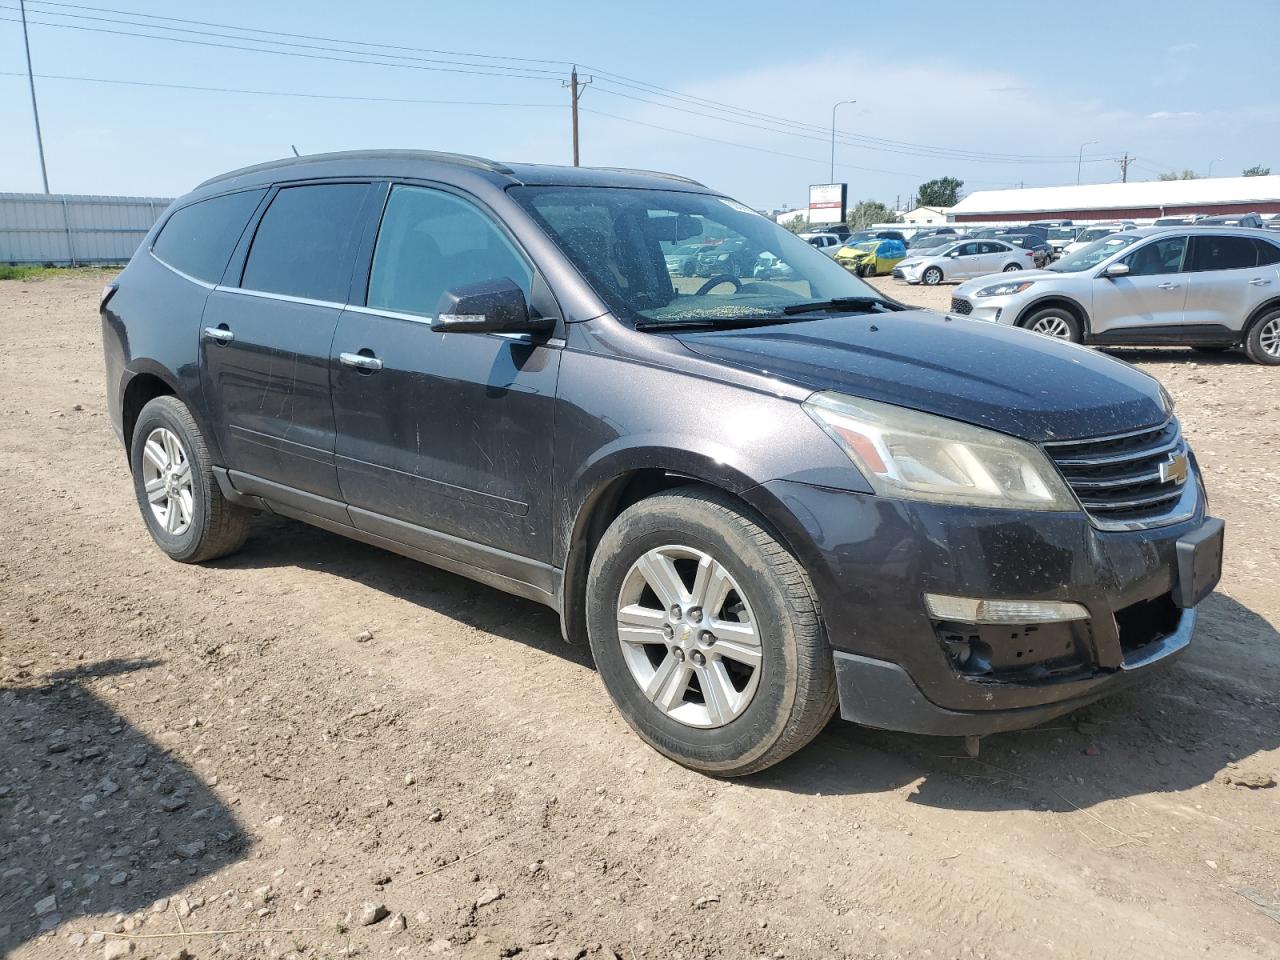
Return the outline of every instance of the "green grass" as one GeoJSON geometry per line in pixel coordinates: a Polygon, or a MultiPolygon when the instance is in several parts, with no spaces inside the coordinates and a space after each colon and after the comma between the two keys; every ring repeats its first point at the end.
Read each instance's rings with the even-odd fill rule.
{"type": "Polygon", "coordinates": [[[97,275],[107,276],[119,272],[119,267],[60,267],[33,265],[0,265],[0,280],[22,280],[50,278],[64,276],[97,275]]]}

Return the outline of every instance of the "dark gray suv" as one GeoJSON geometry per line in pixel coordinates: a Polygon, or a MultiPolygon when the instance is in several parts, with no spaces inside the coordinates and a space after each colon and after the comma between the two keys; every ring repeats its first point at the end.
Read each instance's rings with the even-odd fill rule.
{"type": "Polygon", "coordinates": [[[1086,703],[1168,663],[1191,642],[1198,604],[1215,585],[1221,564],[1222,522],[1209,518],[1199,472],[1162,388],[1126,363],[1021,330],[903,308],[751,209],[686,178],[634,171],[505,164],[454,155],[393,151],[326,155],[266,164],[212,179],[172,205],[101,302],[110,413],[128,454],[140,511],[157,545],[176,561],[204,562],[241,547],[254,510],[269,510],[469,576],[558,610],[567,640],[590,643],[605,689],[644,740],[679,762],[719,776],[757,772],[806,744],[832,715],[886,729],[969,736],[1031,725],[1086,703]],[[768,254],[776,279],[684,276],[667,256],[693,240],[768,254]]]}

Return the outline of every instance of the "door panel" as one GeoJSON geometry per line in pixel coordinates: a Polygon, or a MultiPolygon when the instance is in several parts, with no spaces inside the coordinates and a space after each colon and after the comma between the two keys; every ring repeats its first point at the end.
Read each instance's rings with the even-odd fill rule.
{"type": "Polygon", "coordinates": [[[1124,330],[1139,333],[1142,327],[1175,327],[1184,325],[1189,276],[1181,271],[1187,243],[1186,236],[1164,238],[1142,245],[1120,260],[1130,268],[1130,275],[1113,278],[1099,277],[1094,280],[1091,329],[1094,334],[1111,333],[1119,337],[1124,330]]]}
{"type": "Polygon", "coordinates": [[[1186,309],[1188,323],[1223,327],[1234,332],[1239,332],[1252,310],[1277,288],[1277,271],[1274,265],[1258,266],[1258,248],[1254,239],[1235,235],[1209,235],[1193,238],[1190,261],[1189,288],[1186,309]]]}
{"type": "MultiPolygon", "coordinates": [[[[519,342],[497,335],[435,333],[424,320],[351,309],[342,314],[335,340],[332,369],[333,401],[337,427],[337,472],[344,498],[351,506],[539,560],[549,558],[548,521],[551,503],[552,431],[560,349],[551,346],[519,342]],[[368,355],[382,361],[382,369],[372,373],[341,363],[342,352],[368,355]]],[[[374,527],[353,508],[355,524],[386,535],[380,526],[374,527]]]]}

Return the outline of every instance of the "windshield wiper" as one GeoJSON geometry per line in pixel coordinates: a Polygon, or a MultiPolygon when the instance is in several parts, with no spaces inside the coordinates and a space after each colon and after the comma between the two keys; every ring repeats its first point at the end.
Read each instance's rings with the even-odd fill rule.
{"type": "Polygon", "coordinates": [[[637,331],[660,331],[706,329],[733,329],[801,322],[786,316],[766,316],[722,317],[663,321],[659,320],[641,320],[634,325],[637,331]]]}
{"type": "Polygon", "coordinates": [[[879,297],[852,296],[848,297],[839,297],[828,300],[796,304],[783,308],[783,313],[789,315],[811,312],[828,311],[861,312],[875,312],[877,308],[889,311],[903,309],[899,305],[879,297]]]}

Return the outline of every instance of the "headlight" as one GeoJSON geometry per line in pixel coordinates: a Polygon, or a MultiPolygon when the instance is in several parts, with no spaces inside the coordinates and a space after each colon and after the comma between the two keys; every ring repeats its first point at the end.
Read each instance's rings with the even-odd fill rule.
{"type": "Polygon", "coordinates": [[[862,471],[879,496],[950,504],[1045,511],[1079,511],[1078,503],[1046,456],[1031,443],[975,426],[889,404],[826,392],[813,395],[803,407],[862,471]]]}
{"type": "Polygon", "coordinates": [[[972,296],[979,297],[1007,296],[1023,292],[1033,286],[1035,280],[1023,280],[1019,281],[1007,281],[985,287],[976,291],[972,296]]]}

